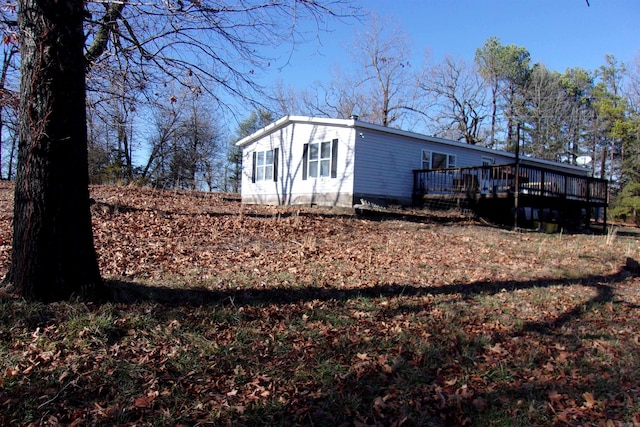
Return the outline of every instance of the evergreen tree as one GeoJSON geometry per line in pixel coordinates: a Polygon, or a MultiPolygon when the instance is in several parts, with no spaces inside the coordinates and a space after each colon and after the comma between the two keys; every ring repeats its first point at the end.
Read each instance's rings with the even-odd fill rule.
{"type": "Polygon", "coordinates": [[[506,123],[504,140],[507,149],[513,150],[515,142],[515,130],[518,122],[519,106],[522,105],[524,88],[528,80],[531,70],[529,65],[530,55],[527,49],[513,45],[502,45],[498,37],[491,37],[483,43],[482,47],[476,50],[475,60],[479,68],[480,73],[491,90],[491,126],[489,146],[493,147],[497,141],[496,137],[498,133],[499,117],[501,111],[503,119],[506,123]]]}

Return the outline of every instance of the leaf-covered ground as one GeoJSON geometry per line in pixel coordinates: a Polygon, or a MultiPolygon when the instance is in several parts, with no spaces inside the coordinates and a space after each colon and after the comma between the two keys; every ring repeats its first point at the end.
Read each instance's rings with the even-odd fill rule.
{"type": "MultiPolygon", "coordinates": [[[[624,230],[609,235],[513,233],[453,215],[406,211],[392,216],[358,217],[347,211],[245,206],[218,194],[110,187],[92,187],[95,242],[103,275],[114,294],[114,302],[94,304],[76,301],[50,304],[27,303],[6,290],[0,291],[0,425],[311,425],[318,426],[515,425],[640,425],[640,278],[635,260],[640,260],[638,236],[624,230]]],[[[0,183],[0,275],[7,272],[11,245],[12,186],[0,183]]]]}

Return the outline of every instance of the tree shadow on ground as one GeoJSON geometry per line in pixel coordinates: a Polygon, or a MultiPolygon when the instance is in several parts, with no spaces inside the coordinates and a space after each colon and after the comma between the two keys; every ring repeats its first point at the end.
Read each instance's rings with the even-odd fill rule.
{"type": "MultiPolygon", "coordinates": [[[[283,287],[263,289],[210,290],[203,288],[172,288],[115,280],[107,280],[108,299],[120,303],[132,303],[148,301],[170,306],[184,305],[182,304],[201,306],[231,304],[237,306],[247,305],[284,304],[331,300],[344,301],[362,297],[370,298],[430,295],[452,295],[459,294],[465,297],[477,295],[490,295],[505,291],[510,292],[527,289],[571,286],[579,284],[597,289],[597,294],[590,302],[595,303],[610,302],[613,298],[613,290],[611,285],[640,274],[640,270],[636,269],[637,262],[629,258],[627,265],[623,266],[615,273],[607,275],[588,275],[576,278],[538,279],[522,281],[513,280],[495,281],[480,281],[432,287],[409,284],[388,284],[348,289],[338,289],[322,287],[290,288],[283,287]]],[[[553,328],[571,319],[573,313],[567,312],[562,319],[557,320],[558,324],[548,326],[553,328]]]]}
{"type": "MultiPolygon", "coordinates": [[[[477,395],[470,387],[442,375],[452,363],[460,364],[462,369],[477,369],[473,360],[492,353],[481,341],[456,343],[459,348],[434,346],[426,353],[408,347],[397,354],[404,360],[393,366],[393,373],[388,375],[372,369],[335,377],[330,387],[321,394],[312,393],[298,396],[284,408],[257,405],[248,409],[238,421],[242,426],[242,419],[261,419],[265,424],[296,424],[333,425],[358,422],[364,425],[400,425],[407,421],[407,425],[467,425],[474,419],[478,424],[490,411],[498,412],[508,408],[512,422],[533,425],[548,425],[568,417],[576,422],[616,417],[615,411],[629,401],[637,401],[637,388],[624,384],[623,373],[618,373],[606,363],[596,365],[585,349],[572,355],[580,365],[593,372],[580,379],[557,377],[499,380],[500,371],[477,373],[496,383],[477,395]],[[592,391],[600,400],[593,404],[587,399],[586,405],[579,403],[587,391],[592,391]],[[516,401],[527,402],[528,408],[518,409],[516,401]],[[467,354],[465,362],[456,351],[467,354]],[[610,391],[619,389],[620,393],[613,396],[610,391]]],[[[108,282],[115,301],[122,303],[149,301],[169,307],[190,306],[210,306],[259,307],[272,304],[289,304],[316,301],[346,301],[363,298],[439,295],[460,295],[463,299],[536,288],[557,288],[581,285],[596,291],[585,301],[566,310],[553,319],[528,322],[495,338],[493,344],[535,337],[560,349],[584,348],[577,338],[562,329],[567,325],[579,321],[594,307],[602,308],[604,304],[621,305],[637,310],[640,306],[620,299],[615,292],[615,285],[640,276],[639,264],[630,258],[617,272],[606,275],[590,275],[568,279],[563,278],[517,281],[482,281],[435,287],[426,287],[410,284],[377,285],[359,289],[292,288],[222,291],[202,289],[168,289],[117,281],[108,282]]],[[[505,359],[496,365],[509,375],[519,375],[520,361],[505,359]]],[[[532,366],[544,366],[548,356],[543,349],[531,348],[532,366]]],[[[402,312],[425,309],[417,306],[401,306],[392,310],[402,312]]],[[[449,327],[444,319],[440,321],[442,328],[449,327]]],[[[398,313],[385,313],[390,318],[398,313]]]]}
{"type": "MultiPolygon", "coordinates": [[[[616,272],[606,275],[586,275],[580,278],[515,281],[482,281],[435,287],[423,287],[412,284],[393,284],[341,290],[323,288],[235,290],[169,289],[121,281],[107,281],[112,301],[125,305],[150,302],[161,306],[147,309],[159,319],[158,326],[204,319],[212,313],[198,308],[219,306],[244,308],[245,316],[260,316],[261,310],[247,310],[272,305],[303,304],[314,300],[345,302],[360,298],[442,295],[457,295],[465,299],[536,288],[558,288],[580,285],[596,290],[585,302],[566,310],[552,320],[529,322],[493,337],[489,343],[479,336],[469,335],[464,342],[451,334],[445,341],[435,336],[424,344],[405,339],[392,349],[394,359],[382,364],[365,353],[371,349],[365,341],[350,342],[341,336],[319,338],[332,348],[325,355],[320,344],[306,360],[312,372],[318,372],[322,366],[329,370],[328,377],[319,379],[298,379],[293,371],[282,375],[282,382],[292,381],[294,392],[287,389],[286,403],[278,403],[275,397],[243,408],[241,413],[227,414],[233,425],[416,425],[438,426],[479,424],[491,412],[520,410],[525,415],[508,414],[513,424],[545,425],[554,424],[553,411],[563,411],[579,420],[592,421],[594,415],[569,402],[590,390],[603,402],[599,394],[619,389],[624,391],[608,400],[617,406],[626,403],[620,396],[636,399],[632,385],[621,385],[623,376],[605,363],[594,364],[584,349],[563,327],[583,317],[594,307],[601,310],[604,304],[624,304],[636,310],[640,307],[619,299],[615,285],[637,277],[640,271],[635,260],[630,260],[616,272]],[[533,338],[545,343],[545,348],[531,348],[532,366],[543,370],[549,356],[545,350],[553,346],[582,349],[573,356],[594,373],[587,378],[567,382],[565,378],[550,375],[545,378],[501,380],[500,375],[520,375],[521,359],[500,359],[499,353],[513,340],[533,338]],[[486,381],[480,391],[474,391],[474,385],[456,382],[463,370],[475,371],[478,381],[486,381]],[[495,372],[479,372],[476,364],[488,355],[497,357],[495,372]],[[350,346],[349,354],[359,354],[355,362],[331,359],[340,352],[340,345],[350,346]],[[331,363],[348,368],[347,372],[331,371],[331,363]],[[517,409],[519,399],[530,407],[517,409]],[[557,391],[550,403],[546,395],[557,391]],[[498,345],[495,352],[489,348],[498,345]],[[550,412],[548,404],[555,405],[550,412]]],[[[36,413],[42,416],[75,408],[97,408],[104,412],[97,420],[101,423],[140,424],[152,411],[144,404],[111,412],[101,406],[110,394],[90,396],[86,392],[100,386],[102,379],[94,378],[98,385],[85,384],[80,377],[78,385],[73,381],[48,387],[50,399],[38,403],[36,413]]],[[[229,348],[229,360],[224,360],[224,355],[201,354],[204,368],[193,372],[167,371],[167,355],[145,352],[146,356],[162,360],[154,374],[163,385],[170,384],[172,391],[194,401],[203,399],[196,386],[205,383],[206,375],[232,377],[238,368],[262,372],[262,367],[248,366],[256,359],[235,354],[229,348]]],[[[418,304],[386,309],[373,320],[381,322],[412,310],[425,310],[418,304]]],[[[126,352],[119,342],[128,331],[115,331],[104,344],[126,352]]],[[[174,424],[195,425],[200,423],[192,411],[187,417],[171,419],[174,424]]],[[[437,329],[426,331],[436,335],[439,330],[451,327],[451,319],[442,318],[431,323],[437,329]]],[[[124,357],[114,362],[123,369],[129,367],[136,373],[135,365],[142,362],[124,357]]],[[[235,395],[223,395],[230,390],[215,388],[216,393],[204,397],[233,401],[235,395]]],[[[27,382],[11,392],[12,396],[31,393],[34,384],[27,382]]],[[[256,380],[251,377],[234,387],[241,390],[256,380]]],[[[296,354],[288,354],[293,363],[287,367],[296,367],[296,354]]],[[[45,322],[44,328],[51,321],[39,317],[34,322],[45,322]]],[[[336,335],[349,330],[337,328],[336,335]]],[[[46,314],[55,317],[47,308],[46,314]]]]}

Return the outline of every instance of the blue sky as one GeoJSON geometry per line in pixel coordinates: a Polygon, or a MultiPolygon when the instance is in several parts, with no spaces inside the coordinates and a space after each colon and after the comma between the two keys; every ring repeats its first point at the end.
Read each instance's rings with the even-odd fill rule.
{"type": "MultiPolygon", "coordinates": [[[[488,37],[497,36],[504,45],[513,44],[528,49],[533,63],[544,63],[549,69],[562,72],[571,67],[580,67],[593,70],[604,64],[605,54],[612,54],[621,62],[632,64],[640,54],[640,0],[589,0],[590,7],[585,0],[358,0],[360,7],[384,17],[392,17],[408,34],[414,55],[413,64],[422,64],[425,50],[430,50],[430,64],[439,63],[445,55],[472,61],[476,50],[488,37]]],[[[315,42],[299,45],[289,65],[280,70],[276,66],[267,74],[264,84],[270,84],[279,80],[298,89],[302,89],[316,81],[330,81],[330,70],[337,64],[346,70],[353,61],[346,48],[352,43],[355,34],[365,24],[353,21],[349,24],[332,22],[329,28],[331,32],[320,34],[321,45],[315,42]]]]}

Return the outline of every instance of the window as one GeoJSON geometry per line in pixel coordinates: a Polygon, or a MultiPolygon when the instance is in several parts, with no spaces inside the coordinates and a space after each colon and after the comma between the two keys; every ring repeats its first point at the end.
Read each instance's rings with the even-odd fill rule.
{"type": "Polygon", "coordinates": [[[252,182],[263,181],[277,181],[277,166],[278,148],[270,150],[262,151],[253,153],[253,159],[252,182]]]}
{"type": "Polygon", "coordinates": [[[428,150],[422,150],[422,169],[439,169],[456,168],[456,156],[454,155],[435,152],[432,152],[428,150]]]}
{"type": "Polygon", "coordinates": [[[488,168],[488,166],[493,166],[495,163],[495,159],[492,157],[487,157],[483,156],[482,159],[482,167],[483,165],[482,174],[482,178],[483,180],[487,180],[491,178],[491,168],[488,168]],[[483,167],[487,166],[487,168],[483,167]]]}
{"type": "Polygon", "coordinates": [[[491,166],[495,164],[495,159],[492,157],[484,157],[483,155],[482,160],[482,166],[491,166]]]}
{"type": "Polygon", "coordinates": [[[309,178],[322,178],[324,177],[337,178],[337,164],[338,140],[304,144],[303,157],[303,166],[302,179],[305,180],[309,178]]]}
{"type": "Polygon", "coordinates": [[[422,153],[422,169],[431,169],[431,152],[429,151],[423,150],[422,153]]]}

